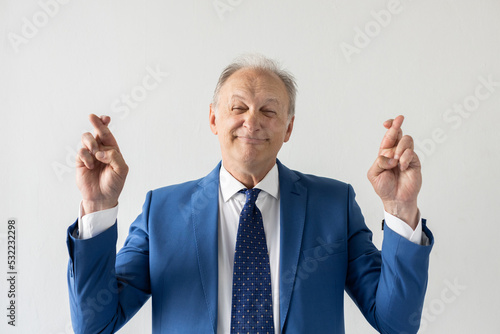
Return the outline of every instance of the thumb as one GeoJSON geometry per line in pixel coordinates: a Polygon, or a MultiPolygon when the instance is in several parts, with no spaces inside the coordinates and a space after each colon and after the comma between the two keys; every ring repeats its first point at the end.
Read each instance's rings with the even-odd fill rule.
{"type": "Polygon", "coordinates": [[[109,164],[116,173],[122,176],[126,175],[128,171],[128,167],[125,162],[120,152],[113,148],[108,150],[103,151],[103,150],[96,152],[95,156],[97,160],[105,164],[109,164]]]}
{"type": "Polygon", "coordinates": [[[376,177],[382,173],[386,170],[389,170],[397,166],[398,160],[385,157],[385,156],[380,155],[375,161],[374,163],[368,172],[368,177],[371,181],[371,179],[376,177]]]}

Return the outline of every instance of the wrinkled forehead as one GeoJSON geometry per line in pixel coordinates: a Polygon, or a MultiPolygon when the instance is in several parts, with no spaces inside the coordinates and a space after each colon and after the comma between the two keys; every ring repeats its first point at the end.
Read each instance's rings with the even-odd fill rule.
{"type": "Polygon", "coordinates": [[[285,85],[279,77],[275,74],[264,70],[248,69],[240,69],[231,75],[224,84],[221,89],[221,97],[227,101],[235,98],[250,99],[255,99],[269,101],[273,101],[281,105],[286,106],[288,105],[288,96],[285,85]]]}

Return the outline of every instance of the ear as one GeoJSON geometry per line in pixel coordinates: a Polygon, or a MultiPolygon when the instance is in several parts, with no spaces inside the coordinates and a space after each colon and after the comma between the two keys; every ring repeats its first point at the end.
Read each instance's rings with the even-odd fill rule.
{"type": "Polygon", "coordinates": [[[214,104],[210,104],[209,118],[209,122],[212,133],[216,135],[218,134],[216,123],[216,120],[215,109],[213,105],[214,104]]]}
{"type": "Polygon", "coordinates": [[[293,128],[293,127],[295,116],[293,116],[288,125],[288,127],[285,135],[284,142],[286,143],[289,139],[291,135],[293,128]]]}

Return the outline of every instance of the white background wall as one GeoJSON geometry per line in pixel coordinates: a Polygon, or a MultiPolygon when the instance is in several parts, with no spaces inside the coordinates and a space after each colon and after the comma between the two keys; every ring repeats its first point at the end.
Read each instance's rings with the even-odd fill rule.
{"type": "MultiPolygon", "coordinates": [[[[0,137],[1,141],[0,180],[0,333],[71,333],[66,277],[67,253],[65,241],[66,228],[75,220],[80,198],[74,179],[74,158],[83,132],[92,130],[87,118],[88,113],[108,114],[130,171],[120,202],[118,248],[123,244],[129,225],[139,213],[147,190],[204,176],[221,159],[217,140],[208,127],[208,107],[220,70],[242,52],[259,52],[278,59],[296,75],[299,87],[295,128],[290,142],[284,145],[279,157],[290,168],[352,182],[376,244],[380,247],[382,207],[365,176],[376,155],[383,132],[382,121],[402,113],[407,117],[403,129],[414,136],[423,164],[424,183],[418,203],[437,240],[431,256],[430,276],[421,333],[498,333],[500,329],[499,246],[500,86],[500,2],[491,0],[469,1],[346,1],[334,0],[300,1],[229,0],[149,1],[4,0],[0,2],[0,137]],[[17,242],[18,282],[17,327],[7,326],[6,235],[9,216],[18,219],[17,242]],[[140,97],[142,80],[152,69],[170,74],[159,78],[157,87],[140,97]],[[381,26],[374,17],[392,8],[392,13],[381,26]],[[133,109],[121,101],[123,95],[136,94],[133,109]],[[358,31],[367,31],[369,35],[363,38],[358,31]],[[483,86],[486,79],[495,83],[483,86]]],[[[346,333],[373,333],[369,326],[351,301],[346,299],[346,333]]],[[[151,333],[151,310],[149,302],[120,333],[151,333]]]]}

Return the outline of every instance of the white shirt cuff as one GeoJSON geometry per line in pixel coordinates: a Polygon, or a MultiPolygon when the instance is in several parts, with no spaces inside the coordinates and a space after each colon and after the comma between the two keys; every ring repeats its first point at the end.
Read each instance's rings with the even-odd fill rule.
{"type": "Polygon", "coordinates": [[[117,218],[118,210],[118,204],[112,208],[87,214],[82,217],[81,215],[82,211],[82,204],[81,202],[79,207],[78,224],[78,238],[83,240],[91,238],[96,236],[103,232],[112,226],[115,222],[117,218]]]}
{"type": "Polygon", "coordinates": [[[397,217],[392,215],[385,211],[384,210],[385,220],[385,224],[393,231],[398,234],[402,237],[416,244],[421,245],[428,245],[429,241],[428,237],[422,231],[422,222],[420,218],[420,211],[418,219],[420,221],[414,231],[407,223],[397,217]]]}

